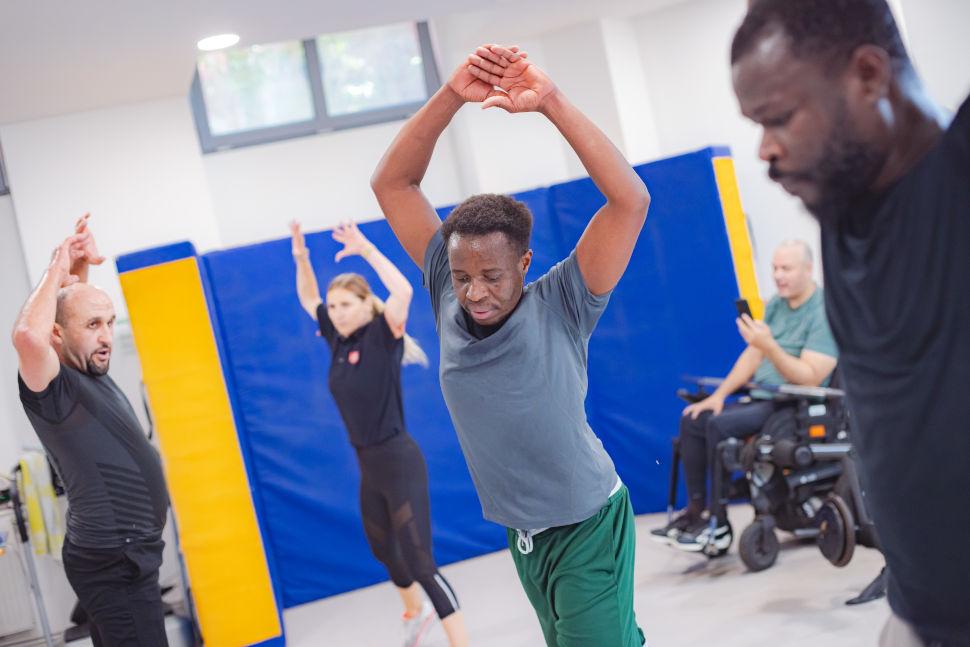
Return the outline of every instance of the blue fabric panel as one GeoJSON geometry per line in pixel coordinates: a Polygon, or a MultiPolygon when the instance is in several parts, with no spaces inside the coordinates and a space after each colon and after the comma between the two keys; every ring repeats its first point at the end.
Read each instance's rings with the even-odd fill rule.
{"type": "Polygon", "coordinates": [[[122,255],[116,259],[116,266],[119,274],[151,266],[195,256],[196,252],[192,242],[180,242],[169,245],[122,255]]]}

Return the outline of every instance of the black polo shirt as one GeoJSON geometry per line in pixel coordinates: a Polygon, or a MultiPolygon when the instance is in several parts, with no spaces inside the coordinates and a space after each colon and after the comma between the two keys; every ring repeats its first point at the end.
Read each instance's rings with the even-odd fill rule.
{"type": "Polygon", "coordinates": [[[404,338],[395,338],[383,314],[378,316],[346,337],[337,334],[328,315],[326,304],[322,303],[316,311],[321,334],[328,341],[331,351],[331,363],[329,373],[329,387],[343,419],[352,445],[361,448],[379,444],[405,430],[400,377],[404,345],[404,338]]]}
{"type": "Polygon", "coordinates": [[[911,170],[880,194],[863,196],[835,225],[822,225],[822,240],[828,317],[841,353],[840,361],[856,426],[853,439],[859,450],[869,501],[889,568],[889,602],[896,614],[913,624],[925,638],[949,645],[970,645],[970,505],[970,240],[970,98],[935,147],[911,170]]]}
{"type": "Polygon", "coordinates": [[[63,482],[68,497],[67,534],[69,541],[77,546],[99,549],[119,547],[135,542],[159,540],[165,524],[169,500],[159,456],[146,437],[129,401],[108,375],[94,376],[62,364],[59,372],[46,389],[39,393],[32,392],[18,375],[20,398],[27,416],[63,482]]]}

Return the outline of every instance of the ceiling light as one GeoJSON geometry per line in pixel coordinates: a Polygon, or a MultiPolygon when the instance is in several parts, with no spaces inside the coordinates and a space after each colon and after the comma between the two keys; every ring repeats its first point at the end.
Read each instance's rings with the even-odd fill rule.
{"type": "Polygon", "coordinates": [[[222,49],[236,45],[241,38],[236,34],[227,33],[229,34],[223,34],[211,36],[198,41],[197,46],[199,50],[206,51],[213,51],[222,49]]]}

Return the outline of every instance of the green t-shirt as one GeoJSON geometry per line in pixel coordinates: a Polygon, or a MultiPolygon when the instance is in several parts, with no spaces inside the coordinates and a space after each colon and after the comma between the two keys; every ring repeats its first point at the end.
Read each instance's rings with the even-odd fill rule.
{"type": "MultiPolygon", "coordinates": [[[[773,336],[784,351],[793,356],[799,357],[803,350],[809,350],[833,357],[838,357],[838,350],[827,320],[825,312],[823,290],[819,286],[808,300],[796,309],[792,309],[786,300],[775,296],[767,303],[764,320],[771,330],[773,336]]],[[[770,385],[780,385],[786,382],[770,360],[765,359],[757,369],[753,379],[754,383],[770,385]]],[[[829,381],[828,376],[822,385],[827,385],[829,381]]]]}

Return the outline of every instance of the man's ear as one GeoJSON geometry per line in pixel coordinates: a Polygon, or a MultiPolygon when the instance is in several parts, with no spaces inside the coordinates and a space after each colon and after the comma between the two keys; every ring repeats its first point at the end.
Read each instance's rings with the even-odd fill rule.
{"type": "Polygon", "coordinates": [[[63,329],[61,325],[55,322],[51,333],[50,342],[55,349],[59,349],[63,347],[64,342],[63,329]]]}
{"type": "Polygon", "coordinates": [[[528,272],[529,267],[531,266],[531,262],[533,255],[533,251],[530,249],[525,252],[520,259],[520,265],[523,276],[528,272]]]}

